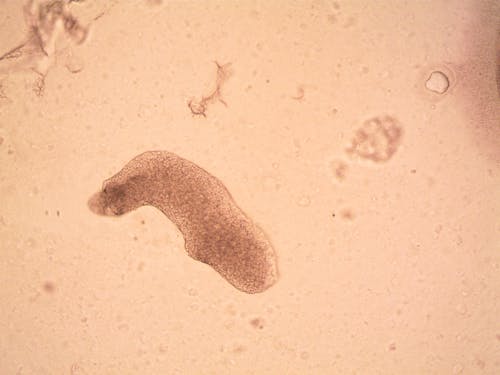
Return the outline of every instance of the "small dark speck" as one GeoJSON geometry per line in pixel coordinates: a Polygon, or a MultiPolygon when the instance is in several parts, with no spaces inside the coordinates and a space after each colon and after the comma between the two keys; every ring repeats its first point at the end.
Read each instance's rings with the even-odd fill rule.
{"type": "Polygon", "coordinates": [[[45,215],[48,216],[49,214],[48,210],[45,210],[45,215]]]}
{"type": "Polygon", "coordinates": [[[395,351],[396,349],[396,345],[395,343],[391,343],[389,346],[389,351],[395,351]]]}
{"type": "Polygon", "coordinates": [[[58,210],[57,209],[56,214],[59,218],[60,215],[60,211],[58,210]]]}
{"type": "Polygon", "coordinates": [[[266,83],[270,83],[270,80],[268,79],[266,79],[266,83]]]}
{"type": "Polygon", "coordinates": [[[260,330],[264,328],[264,322],[262,318],[255,318],[250,320],[250,323],[252,326],[253,327],[260,330]]]}
{"type": "Polygon", "coordinates": [[[144,225],[145,224],[145,220],[141,220],[141,224],[144,225]]]}
{"type": "Polygon", "coordinates": [[[48,281],[44,283],[43,286],[44,291],[51,294],[55,292],[55,286],[52,282],[48,281]]]}
{"type": "Polygon", "coordinates": [[[416,172],[416,169],[411,169],[410,173],[411,172],[413,174],[417,173],[416,172]]]}
{"type": "Polygon", "coordinates": [[[133,240],[136,241],[138,240],[138,237],[137,236],[133,236],[133,240]]]}

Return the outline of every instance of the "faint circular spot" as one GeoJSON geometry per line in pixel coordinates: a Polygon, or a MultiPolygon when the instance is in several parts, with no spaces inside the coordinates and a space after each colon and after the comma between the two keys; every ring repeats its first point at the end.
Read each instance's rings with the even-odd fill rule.
{"type": "Polygon", "coordinates": [[[51,294],[55,292],[55,284],[49,281],[46,281],[43,285],[43,290],[48,293],[51,294]]]}
{"type": "Polygon", "coordinates": [[[448,77],[443,72],[439,71],[433,71],[430,75],[426,81],[425,86],[428,90],[435,92],[439,94],[444,94],[448,89],[450,85],[448,77]]]}
{"type": "Polygon", "coordinates": [[[75,74],[81,72],[84,68],[84,63],[81,57],[70,55],[67,58],[66,67],[69,72],[75,74]]]}
{"type": "Polygon", "coordinates": [[[302,353],[301,351],[300,358],[304,360],[310,359],[309,358],[309,353],[307,351],[303,351],[302,353]]]}
{"type": "Polygon", "coordinates": [[[342,209],[340,212],[341,217],[346,220],[353,220],[354,218],[354,213],[349,209],[342,209]]]}
{"type": "Polygon", "coordinates": [[[246,347],[244,345],[240,344],[235,344],[232,349],[232,352],[236,354],[242,353],[246,351],[246,347]]]}
{"type": "Polygon", "coordinates": [[[297,203],[300,207],[306,207],[310,205],[311,201],[309,196],[305,195],[302,195],[298,198],[297,203]]]}
{"type": "Polygon", "coordinates": [[[389,346],[389,351],[395,351],[396,349],[396,345],[395,343],[391,343],[389,346]]]}

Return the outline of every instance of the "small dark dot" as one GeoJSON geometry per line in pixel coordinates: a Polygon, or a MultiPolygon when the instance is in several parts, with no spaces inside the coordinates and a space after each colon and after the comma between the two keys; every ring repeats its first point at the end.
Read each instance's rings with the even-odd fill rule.
{"type": "Polygon", "coordinates": [[[145,220],[141,220],[141,224],[144,225],[145,224],[145,220]]]}
{"type": "Polygon", "coordinates": [[[43,285],[43,287],[44,291],[51,294],[55,292],[55,286],[52,282],[48,281],[46,281],[43,285]]]}
{"type": "Polygon", "coordinates": [[[60,215],[60,211],[58,210],[57,209],[56,214],[59,218],[60,215]]]}
{"type": "Polygon", "coordinates": [[[47,217],[49,213],[48,210],[45,210],[45,214],[47,217]]]}
{"type": "Polygon", "coordinates": [[[270,83],[270,80],[268,79],[266,79],[266,83],[270,83]]]}
{"type": "Polygon", "coordinates": [[[255,318],[250,320],[250,323],[252,326],[253,327],[260,330],[264,328],[264,322],[262,318],[255,318]]]}
{"type": "Polygon", "coordinates": [[[395,351],[396,349],[396,345],[395,343],[391,343],[389,346],[389,350],[391,351],[395,351]]]}
{"type": "Polygon", "coordinates": [[[416,169],[411,169],[410,173],[411,172],[413,174],[417,173],[416,172],[416,169]]]}

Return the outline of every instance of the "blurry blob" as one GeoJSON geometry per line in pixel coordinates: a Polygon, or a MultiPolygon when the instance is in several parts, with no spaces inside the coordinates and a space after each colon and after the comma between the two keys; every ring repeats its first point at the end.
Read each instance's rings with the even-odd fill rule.
{"type": "Polygon", "coordinates": [[[364,122],[363,126],[356,131],[350,145],[346,150],[348,154],[356,156],[363,159],[370,160],[377,163],[388,161],[395,153],[400,145],[403,131],[401,126],[395,118],[388,116],[380,116],[369,119],[364,122]]]}

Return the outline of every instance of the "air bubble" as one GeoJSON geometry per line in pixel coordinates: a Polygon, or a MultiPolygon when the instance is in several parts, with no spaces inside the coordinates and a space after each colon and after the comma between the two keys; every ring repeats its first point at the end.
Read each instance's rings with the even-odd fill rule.
{"type": "Polygon", "coordinates": [[[427,89],[434,92],[439,94],[443,94],[448,90],[449,86],[449,80],[448,78],[443,72],[439,71],[435,71],[430,74],[430,75],[427,80],[425,85],[427,89]]]}

